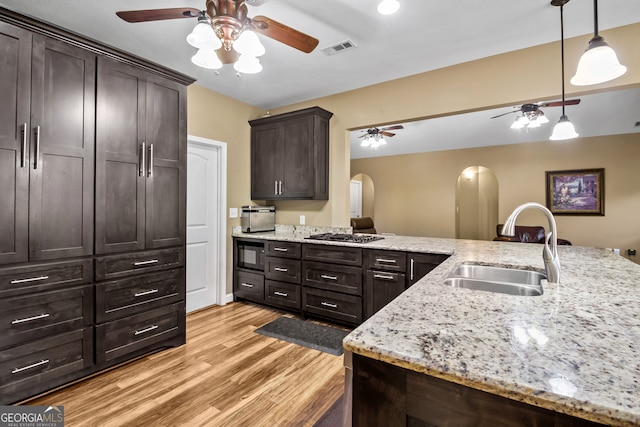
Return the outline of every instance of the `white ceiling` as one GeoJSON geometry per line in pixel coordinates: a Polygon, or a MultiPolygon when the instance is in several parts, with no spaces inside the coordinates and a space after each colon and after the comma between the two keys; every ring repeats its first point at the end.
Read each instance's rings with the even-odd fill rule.
{"type": "MultiPolygon", "coordinates": [[[[195,51],[184,39],[197,22],[194,18],[129,24],[116,16],[115,11],[178,7],[205,8],[205,0],[0,0],[0,6],[49,22],[197,78],[196,84],[266,110],[489,56],[559,40],[559,11],[546,0],[454,0],[400,0],[401,8],[395,15],[381,16],[375,9],[380,0],[265,0],[262,6],[249,6],[249,17],[264,15],[318,38],[319,47],[309,55],[260,35],[267,52],[261,59],[264,69],[260,74],[237,76],[231,65],[224,66],[219,75],[193,65],[190,60],[195,51]],[[358,48],[331,56],[324,55],[321,49],[350,39],[358,48]]],[[[507,111],[508,108],[404,124],[406,129],[398,132],[384,150],[359,150],[359,140],[352,142],[352,158],[395,154],[547,139],[560,113],[560,108],[543,109],[551,122],[536,131],[514,133],[508,128],[516,114],[490,120],[491,116],[507,111]],[[460,124],[452,125],[451,120],[461,120],[460,124]]],[[[605,111],[616,111],[623,127],[640,120],[632,114],[640,110],[638,93],[623,97],[631,104],[613,103],[604,94],[583,96],[580,108],[567,107],[567,113],[583,136],[604,132],[601,120],[578,117],[578,111],[597,115],[605,111]],[[592,97],[601,97],[593,102],[587,100],[592,97]]],[[[609,28],[640,22],[640,0],[600,0],[599,5],[599,28],[602,32],[609,28]]],[[[565,7],[565,37],[587,35],[593,32],[593,4],[591,0],[572,0],[565,7]]],[[[608,133],[622,133],[619,129],[608,133]]]]}

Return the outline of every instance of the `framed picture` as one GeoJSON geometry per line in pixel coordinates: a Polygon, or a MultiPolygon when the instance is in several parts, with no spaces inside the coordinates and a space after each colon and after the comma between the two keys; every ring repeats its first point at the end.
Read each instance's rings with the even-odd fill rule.
{"type": "Polygon", "coordinates": [[[546,203],[547,207],[553,214],[560,215],[597,215],[604,216],[604,169],[599,169],[572,170],[558,171],[546,171],[546,203]]]}

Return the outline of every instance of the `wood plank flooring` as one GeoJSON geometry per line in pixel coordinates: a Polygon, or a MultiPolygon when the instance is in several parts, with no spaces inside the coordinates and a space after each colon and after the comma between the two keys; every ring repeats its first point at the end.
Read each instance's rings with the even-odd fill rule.
{"type": "Polygon", "coordinates": [[[255,329],[281,316],[281,312],[237,301],[222,307],[214,307],[187,315],[187,341],[186,345],[144,357],[136,361],[30,401],[28,405],[63,405],[65,409],[65,426],[253,426],[312,426],[342,393],[344,386],[343,358],[254,333],[255,329]]]}

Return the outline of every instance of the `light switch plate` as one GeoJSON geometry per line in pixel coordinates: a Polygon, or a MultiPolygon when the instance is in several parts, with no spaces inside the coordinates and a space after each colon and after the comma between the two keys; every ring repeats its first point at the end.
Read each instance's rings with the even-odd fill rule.
{"type": "Polygon", "coordinates": [[[299,218],[299,224],[301,225],[305,225],[306,219],[305,215],[300,215],[299,218]]]}
{"type": "Polygon", "coordinates": [[[238,208],[229,208],[229,217],[232,218],[238,218],[238,208]]]}

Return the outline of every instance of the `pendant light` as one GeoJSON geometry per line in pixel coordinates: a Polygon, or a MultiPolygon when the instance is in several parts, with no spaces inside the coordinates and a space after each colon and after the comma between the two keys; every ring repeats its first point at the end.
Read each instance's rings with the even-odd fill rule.
{"type": "Polygon", "coordinates": [[[549,140],[564,140],[574,138],[579,136],[576,132],[573,125],[569,120],[565,113],[565,95],[564,72],[564,35],[563,12],[563,6],[570,0],[552,0],[551,4],[555,6],[560,6],[561,37],[561,55],[562,85],[562,114],[558,122],[554,128],[549,140]]]}
{"type": "Polygon", "coordinates": [[[380,14],[385,15],[389,15],[394,13],[398,11],[400,4],[397,0],[384,0],[379,3],[377,10],[380,14]]]}
{"type": "Polygon", "coordinates": [[[617,56],[614,50],[605,42],[603,37],[598,34],[598,11],[597,0],[594,0],[594,35],[585,51],[579,61],[576,73],[571,80],[571,84],[579,86],[594,85],[612,80],[621,76],[627,71],[627,68],[619,63],[617,56]]]}

